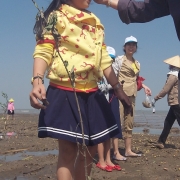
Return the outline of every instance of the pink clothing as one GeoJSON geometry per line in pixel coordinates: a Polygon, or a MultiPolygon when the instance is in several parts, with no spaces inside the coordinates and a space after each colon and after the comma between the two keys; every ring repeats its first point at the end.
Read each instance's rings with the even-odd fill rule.
{"type": "Polygon", "coordinates": [[[13,102],[9,102],[8,104],[8,108],[6,109],[11,110],[15,110],[14,105],[14,103],[13,102]]]}

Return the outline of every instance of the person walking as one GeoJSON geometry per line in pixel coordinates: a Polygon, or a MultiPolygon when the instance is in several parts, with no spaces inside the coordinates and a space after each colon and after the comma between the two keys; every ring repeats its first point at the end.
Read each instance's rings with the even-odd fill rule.
{"type": "Polygon", "coordinates": [[[167,74],[167,79],[165,84],[160,92],[156,95],[152,101],[153,101],[153,105],[159,100],[166,96],[167,94],[167,98],[168,106],[170,106],[169,110],[166,117],[164,121],[164,127],[160,136],[159,137],[158,141],[154,145],[159,148],[162,149],[165,147],[166,140],[175,121],[176,119],[178,123],[180,126],[180,108],[178,100],[178,73],[180,69],[180,58],[179,56],[175,56],[164,61],[165,63],[169,64],[169,71],[167,74]]]}
{"type": "Polygon", "coordinates": [[[37,109],[41,109],[39,119],[38,137],[43,138],[49,137],[58,139],[59,154],[57,166],[57,180],[85,180],[90,174],[92,162],[93,158],[97,151],[97,144],[101,143],[114,136],[119,133],[118,127],[112,112],[104,95],[99,93],[97,83],[104,75],[113,88],[117,97],[123,104],[125,109],[129,112],[131,111],[131,103],[120,85],[111,65],[112,61],[107,52],[104,42],[104,28],[99,19],[91,12],[87,10],[91,1],[87,0],[53,0],[44,13],[45,20],[41,15],[34,26],[34,31],[36,35],[37,44],[33,55],[34,61],[32,83],[33,87],[30,93],[30,100],[31,106],[37,109]],[[47,70],[47,78],[51,80],[46,93],[44,83],[44,76],[47,70]],[[86,158],[87,168],[85,165],[85,156],[80,152],[77,158],[78,151],[83,149],[86,153],[86,158]],[[68,75],[69,71],[72,76],[68,75]]]}
{"type": "Polygon", "coordinates": [[[139,76],[140,68],[140,63],[136,60],[135,60],[133,56],[134,54],[137,50],[137,43],[138,43],[136,38],[132,36],[130,36],[125,39],[124,45],[124,49],[123,49],[125,54],[121,56],[117,56],[113,65],[114,70],[119,72],[118,76],[120,82],[124,81],[123,85],[123,89],[126,94],[129,98],[132,104],[133,112],[133,114],[128,113],[130,114],[125,113],[125,111],[121,102],[120,103],[120,116],[122,124],[123,138],[124,138],[125,146],[125,156],[128,157],[138,157],[142,155],[140,154],[134,153],[132,150],[132,137],[133,125],[135,109],[135,102],[137,94],[137,91],[141,90],[143,88],[146,94],[150,96],[151,94],[151,90],[144,84],[143,83],[144,78],[143,78],[139,76]]]}

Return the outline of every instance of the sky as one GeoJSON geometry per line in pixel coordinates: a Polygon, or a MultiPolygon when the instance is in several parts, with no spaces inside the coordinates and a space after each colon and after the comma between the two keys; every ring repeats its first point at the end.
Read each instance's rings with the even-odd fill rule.
{"type": "MultiPolygon", "coordinates": [[[[116,55],[123,55],[123,46],[125,38],[132,35],[138,39],[138,49],[134,56],[134,58],[140,62],[141,66],[140,76],[143,76],[145,79],[144,83],[152,90],[152,99],[161,90],[165,83],[166,79],[166,75],[168,72],[168,65],[163,62],[166,59],[180,54],[180,44],[177,37],[172,17],[168,16],[151,21],[147,23],[136,23],[127,25],[121,22],[117,11],[111,8],[91,2],[89,9],[91,11],[99,17],[105,28],[105,43],[109,46],[115,47],[116,55]]],[[[9,99],[12,98],[15,100],[15,109],[32,109],[29,102],[29,94],[32,88],[30,81],[32,76],[33,59],[32,56],[36,42],[35,41],[35,37],[33,33],[33,28],[35,21],[35,17],[37,13],[37,10],[31,0],[1,0],[0,13],[0,38],[1,42],[0,49],[0,93],[4,92],[8,95],[9,99]]],[[[136,110],[147,110],[142,105],[142,103],[145,99],[145,94],[142,89],[137,95],[136,106],[136,110]]],[[[156,102],[156,110],[168,110],[167,99],[166,97],[156,102]]],[[[49,0],[36,0],[36,2],[41,9],[42,6],[45,10],[51,1],[49,0]]],[[[0,95],[0,102],[4,103],[5,99],[0,95]]],[[[45,82],[46,88],[48,85],[48,79],[45,82]]]]}

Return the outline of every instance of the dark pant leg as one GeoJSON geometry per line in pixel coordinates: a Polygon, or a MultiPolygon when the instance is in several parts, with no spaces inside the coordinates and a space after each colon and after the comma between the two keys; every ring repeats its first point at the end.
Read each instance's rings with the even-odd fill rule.
{"type": "Polygon", "coordinates": [[[173,107],[174,113],[176,117],[177,121],[180,127],[180,106],[178,105],[174,105],[173,107]]]}
{"type": "Polygon", "coordinates": [[[167,138],[169,134],[173,124],[174,124],[176,117],[174,113],[174,108],[175,107],[171,106],[167,115],[164,122],[164,127],[162,132],[159,138],[158,142],[160,142],[164,144],[165,144],[167,138]]]}

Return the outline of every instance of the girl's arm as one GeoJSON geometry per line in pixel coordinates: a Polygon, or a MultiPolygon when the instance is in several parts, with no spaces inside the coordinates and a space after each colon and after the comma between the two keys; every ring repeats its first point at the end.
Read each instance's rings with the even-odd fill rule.
{"type": "MultiPolygon", "coordinates": [[[[31,92],[30,93],[30,100],[31,106],[37,109],[41,109],[40,108],[44,109],[45,107],[44,105],[39,102],[39,99],[42,102],[47,104],[46,99],[46,90],[42,80],[39,78],[35,78],[32,83],[33,87],[31,92]]],[[[47,64],[44,60],[39,58],[35,58],[34,60],[33,73],[33,77],[37,77],[36,76],[43,78],[41,79],[44,79],[44,75],[47,68],[47,64]]]]}

